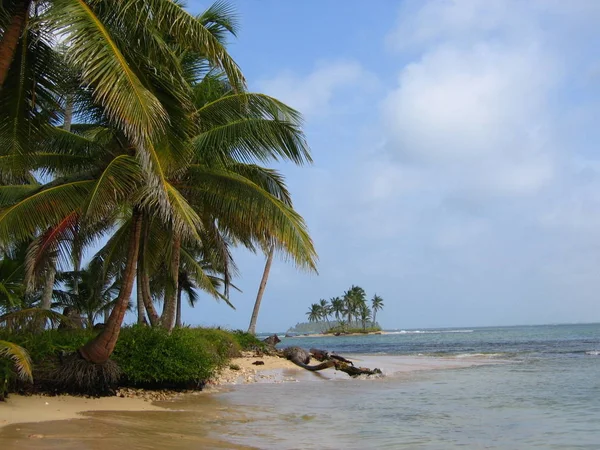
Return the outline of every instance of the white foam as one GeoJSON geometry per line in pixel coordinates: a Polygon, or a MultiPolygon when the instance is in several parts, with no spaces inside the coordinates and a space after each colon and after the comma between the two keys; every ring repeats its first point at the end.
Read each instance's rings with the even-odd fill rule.
{"type": "Polygon", "coordinates": [[[592,351],[590,351],[586,352],[587,355],[598,356],[600,356],[600,351],[596,350],[592,351]]]}
{"type": "Polygon", "coordinates": [[[456,358],[496,358],[500,357],[505,356],[504,354],[500,353],[465,353],[463,354],[458,354],[453,356],[456,358]]]}
{"type": "Polygon", "coordinates": [[[400,330],[398,331],[393,331],[385,332],[385,334],[391,334],[389,335],[400,334],[434,334],[457,333],[471,333],[475,330],[400,330]]]}

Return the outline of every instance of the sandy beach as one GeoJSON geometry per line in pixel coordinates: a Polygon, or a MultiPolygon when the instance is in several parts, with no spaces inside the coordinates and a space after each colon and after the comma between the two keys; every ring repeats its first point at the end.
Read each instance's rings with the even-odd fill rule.
{"type": "MultiPolygon", "coordinates": [[[[7,425],[18,423],[38,422],[84,418],[83,412],[92,411],[164,411],[162,407],[156,405],[151,401],[158,400],[169,400],[180,394],[170,392],[166,393],[131,389],[121,389],[114,397],[90,398],[65,395],[55,396],[48,396],[36,395],[32,396],[10,395],[6,402],[0,403],[0,428],[7,425]]],[[[242,356],[231,360],[229,365],[214,379],[209,382],[204,392],[213,393],[223,386],[261,382],[268,382],[277,383],[287,381],[296,381],[295,375],[299,375],[302,370],[287,360],[274,356],[255,356],[251,353],[247,353],[242,356]],[[259,365],[253,365],[258,361],[264,363],[259,365]]]]}

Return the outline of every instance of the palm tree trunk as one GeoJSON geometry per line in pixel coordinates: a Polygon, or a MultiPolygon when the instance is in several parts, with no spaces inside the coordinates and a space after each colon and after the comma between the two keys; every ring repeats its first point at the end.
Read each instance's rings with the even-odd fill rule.
{"type": "Polygon", "coordinates": [[[171,268],[172,288],[170,292],[164,296],[165,298],[161,320],[161,323],[163,327],[170,331],[173,329],[174,325],[177,306],[177,295],[179,287],[178,279],[179,277],[181,238],[179,234],[175,233],[173,239],[171,259],[171,268]]]}
{"type": "Polygon", "coordinates": [[[175,327],[179,329],[182,325],[182,320],[181,322],[182,314],[182,285],[178,286],[177,297],[177,305],[176,322],[175,327]]]}
{"type": "Polygon", "coordinates": [[[142,285],[142,298],[145,309],[151,326],[154,327],[160,325],[160,318],[158,314],[154,305],[150,291],[150,285],[148,273],[143,268],[138,270],[138,275],[141,279],[142,285]]]}
{"type": "Polygon", "coordinates": [[[250,324],[248,329],[248,333],[255,334],[257,320],[263,295],[265,290],[268,279],[273,257],[274,251],[274,245],[271,245],[268,253],[266,262],[263,274],[252,314],[250,324]]]}
{"type": "Polygon", "coordinates": [[[148,220],[145,220],[145,215],[142,218],[143,223],[142,230],[142,234],[140,242],[140,247],[138,259],[138,269],[137,276],[138,280],[138,285],[141,289],[142,299],[150,324],[153,327],[158,326],[160,322],[160,318],[154,306],[151,295],[149,277],[146,267],[144,258],[145,250],[147,247],[149,236],[149,224],[148,220]]]}
{"type": "MultiPolygon", "coordinates": [[[[137,309],[137,324],[142,326],[145,322],[145,308],[143,300],[142,285],[142,279],[138,276],[136,278],[137,285],[136,287],[137,309]]],[[[139,275],[139,267],[138,269],[138,273],[139,275]]]]}
{"type": "Polygon", "coordinates": [[[51,310],[51,305],[54,285],[56,272],[56,267],[53,260],[51,262],[47,272],[44,286],[42,294],[41,308],[47,310],[51,310]]]}
{"type": "Polygon", "coordinates": [[[0,45],[0,90],[6,79],[15,55],[19,40],[22,35],[27,23],[29,6],[32,0],[22,0],[17,2],[13,11],[11,20],[4,32],[0,45]]]}
{"type": "Polygon", "coordinates": [[[141,230],[141,215],[138,211],[134,210],[131,226],[131,231],[127,254],[127,262],[123,275],[121,289],[115,305],[102,331],[98,336],[87,343],[79,350],[80,355],[86,360],[95,364],[101,364],[107,361],[110,357],[116,344],[132,291],[135,278],[141,230]]]}
{"type": "Polygon", "coordinates": [[[72,131],[71,130],[72,119],[74,106],[74,100],[72,94],[68,94],[66,98],[66,102],[64,114],[64,122],[63,129],[68,132],[72,131]]]}

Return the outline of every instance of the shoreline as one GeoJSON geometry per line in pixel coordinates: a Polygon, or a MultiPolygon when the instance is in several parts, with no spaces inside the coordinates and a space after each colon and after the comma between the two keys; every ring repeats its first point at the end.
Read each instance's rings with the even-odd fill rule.
{"type": "MultiPolygon", "coordinates": [[[[95,398],[66,395],[51,396],[37,395],[27,396],[11,394],[5,402],[0,403],[0,431],[8,425],[36,423],[89,418],[85,413],[90,412],[107,412],[112,411],[125,412],[170,411],[168,407],[159,404],[162,402],[170,402],[187,394],[196,395],[208,395],[221,393],[229,386],[236,386],[260,383],[279,383],[305,381],[318,381],[338,379],[348,379],[347,375],[337,371],[309,372],[282,358],[268,355],[256,356],[251,352],[247,352],[240,357],[232,358],[227,366],[213,379],[209,380],[202,391],[160,391],[126,388],[119,388],[116,396],[95,398]],[[263,364],[253,365],[260,360],[263,364]]],[[[445,370],[500,362],[476,358],[463,359],[461,360],[423,356],[407,357],[396,357],[392,360],[384,360],[372,355],[346,355],[356,362],[372,365],[387,362],[380,368],[389,375],[431,370],[445,370]]]]}
{"type": "Polygon", "coordinates": [[[87,419],[86,412],[109,411],[132,412],[157,411],[169,411],[155,402],[170,401],[187,393],[204,394],[218,393],[222,387],[234,385],[262,382],[280,383],[286,381],[296,381],[292,376],[293,371],[303,371],[290,361],[274,356],[255,356],[250,351],[239,357],[231,359],[228,365],[213,379],[208,381],[203,390],[199,391],[148,390],[133,388],[118,388],[115,396],[97,398],[71,395],[28,395],[11,394],[4,402],[0,402],[0,430],[8,425],[45,422],[58,420],[87,419]],[[263,365],[252,365],[257,361],[262,361],[263,365]],[[232,366],[240,368],[235,371],[232,366]]]}
{"type": "Polygon", "coordinates": [[[372,331],[370,332],[359,332],[342,334],[336,335],[331,333],[325,334],[326,333],[305,334],[290,336],[285,336],[281,339],[285,338],[289,339],[296,338],[303,338],[326,337],[341,337],[354,336],[377,335],[382,335],[391,334],[390,332],[382,331],[372,331]]]}

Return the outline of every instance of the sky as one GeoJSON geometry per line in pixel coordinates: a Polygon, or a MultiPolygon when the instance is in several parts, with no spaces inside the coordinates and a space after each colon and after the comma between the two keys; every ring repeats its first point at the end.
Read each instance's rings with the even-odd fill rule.
{"type": "MultiPolygon", "coordinates": [[[[600,2],[593,0],[439,0],[366,2],[362,0],[239,0],[231,2],[239,14],[241,30],[228,48],[246,76],[251,91],[270,94],[302,112],[314,162],[311,166],[276,165],[285,175],[297,209],[306,220],[319,254],[318,275],[302,272],[280,258],[274,262],[258,321],[257,331],[282,331],[305,319],[310,303],[337,296],[354,284],[383,297],[386,306],[377,319],[385,329],[460,327],[600,321],[600,32],[600,2]]],[[[186,323],[246,329],[266,258],[240,250],[235,253],[241,274],[235,283],[244,292],[232,294],[235,311],[204,296],[194,309],[183,310],[186,323]]],[[[196,14],[210,5],[207,1],[188,1],[188,9],[196,14]]]]}

